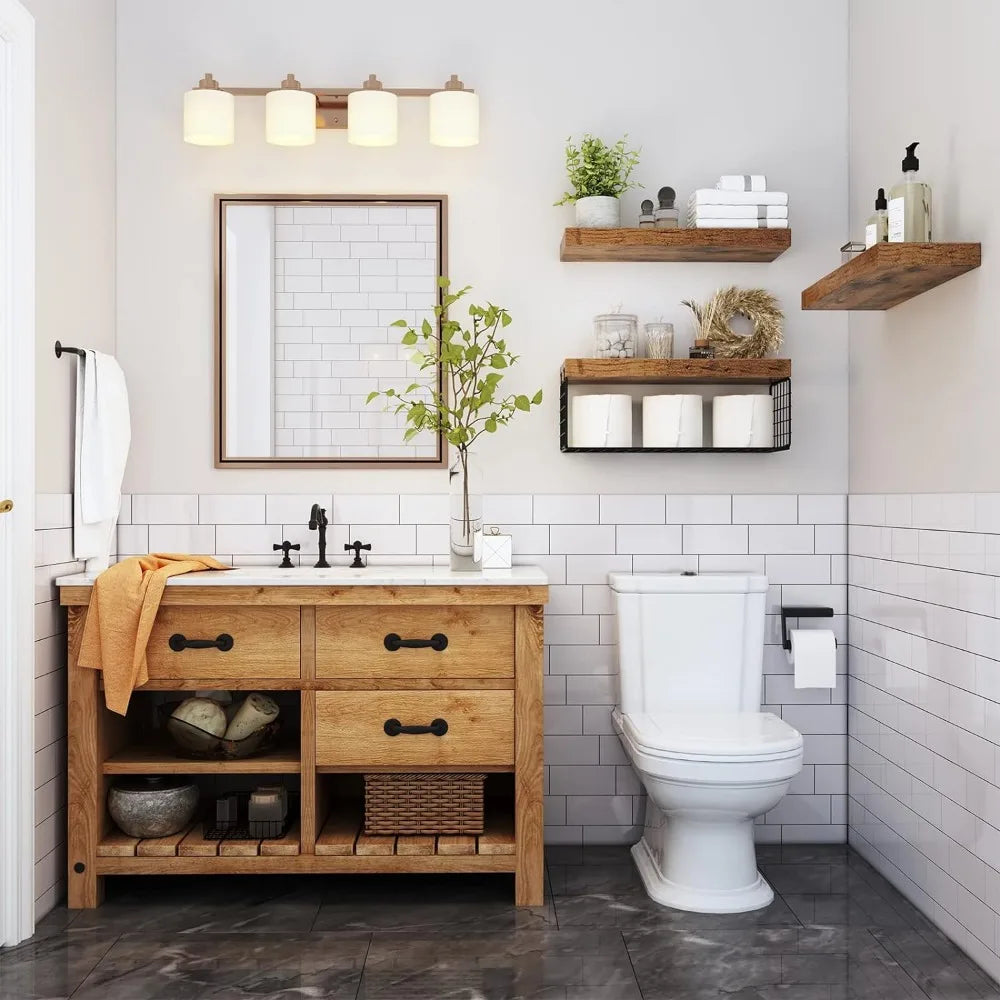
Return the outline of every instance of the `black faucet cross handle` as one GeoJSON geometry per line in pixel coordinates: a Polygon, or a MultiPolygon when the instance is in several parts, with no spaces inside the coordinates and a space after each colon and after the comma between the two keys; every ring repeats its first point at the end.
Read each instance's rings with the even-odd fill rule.
{"type": "Polygon", "coordinates": [[[293,568],[293,563],[291,562],[289,554],[290,550],[294,550],[298,551],[301,547],[299,543],[292,543],[285,539],[281,544],[273,543],[273,551],[281,550],[283,553],[283,558],[278,568],[293,568]]]}
{"type": "Polygon", "coordinates": [[[349,568],[364,568],[365,564],[362,562],[360,554],[362,550],[371,551],[372,547],[371,543],[363,543],[359,540],[356,540],[352,543],[345,543],[344,548],[345,551],[354,551],[354,559],[349,568]]]}

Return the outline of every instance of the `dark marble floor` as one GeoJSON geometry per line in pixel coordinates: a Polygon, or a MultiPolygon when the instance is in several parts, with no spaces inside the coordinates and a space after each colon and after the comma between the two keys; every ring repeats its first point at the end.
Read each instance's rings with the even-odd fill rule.
{"type": "Polygon", "coordinates": [[[549,886],[544,907],[520,912],[511,905],[512,883],[507,876],[170,879],[111,879],[107,903],[98,910],[72,913],[60,908],[46,917],[32,941],[0,953],[0,997],[4,1000],[194,1000],[382,998],[389,1000],[557,1000],[705,1000],[726,996],[738,1000],[1000,1000],[1000,989],[858,856],[838,847],[761,848],[760,865],[778,894],[770,908],[750,914],[724,916],[689,914],[660,907],[645,897],[625,848],[551,848],[547,854],[549,886]]]}

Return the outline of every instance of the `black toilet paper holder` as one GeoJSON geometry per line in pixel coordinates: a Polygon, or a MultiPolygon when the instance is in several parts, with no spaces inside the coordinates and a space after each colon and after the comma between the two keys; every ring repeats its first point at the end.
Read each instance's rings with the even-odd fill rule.
{"type": "Polygon", "coordinates": [[[833,617],[834,613],[832,607],[812,606],[781,606],[781,623],[782,645],[785,650],[791,651],[791,641],[787,629],[787,618],[822,618],[833,617]]]}

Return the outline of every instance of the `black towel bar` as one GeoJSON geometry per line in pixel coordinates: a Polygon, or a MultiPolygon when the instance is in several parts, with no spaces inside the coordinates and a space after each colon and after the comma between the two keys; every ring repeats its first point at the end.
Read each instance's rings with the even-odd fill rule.
{"type": "Polygon", "coordinates": [[[70,353],[78,356],[79,357],[85,357],[86,351],[75,347],[63,346],[59,340],[56,340],[54,347],[55,354],[58,359],[65,353],[70,353]]]}

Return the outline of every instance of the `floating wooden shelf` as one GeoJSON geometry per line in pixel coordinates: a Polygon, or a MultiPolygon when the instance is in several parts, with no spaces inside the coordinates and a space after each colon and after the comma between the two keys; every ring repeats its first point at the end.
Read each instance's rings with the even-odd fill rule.
{"type": "Polygon", "coordinates": [[[168,746],[142,746],[127,747],[103,762],[103,774],[131,774],[297,774],[301,770],[298,747],[280,747],[267,755],[239,760],[218,761],[214,760],[197,760],[178,757],[168,746]]]}
{"type": "Polygon", "coordinates": [[[981,265],[981,243],[894,243],[880,242],[828,274],[801,293],[802,310],[886,310],[981,265]]]}
{"type": "Polygon", "coordinates": [[[788,359],[626,359],[579,358],[565,360],[562,367],[562,377],[567,383],[608,384],[768,384],[790,378],[792,362],[788,359]]]}
{"type": "Polygon", "coordinates": [[[560,250],[560,260],[564,262],[608,262],[621,261],[644,262],[771,262],[791,246],[791,229],[682,229],[662,230],[633,228],[593,229],[567,228],[564,233],[560,250]]]}
{"type": "Polygon", "coordinates": [[[561,369],[560,386],[560,450],[565,453],[767,453],[789,450],[791,442],[791,361],[787,359],[617,359],[584,358],[565,360],[561,369]],[[619,385],[624,386],[657,385],[767,385],[773,401],[773,445],[768,447],[732,448],[707,446],[703,447],[578,447],[569,445],[569,385],[619,385]]]}

